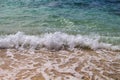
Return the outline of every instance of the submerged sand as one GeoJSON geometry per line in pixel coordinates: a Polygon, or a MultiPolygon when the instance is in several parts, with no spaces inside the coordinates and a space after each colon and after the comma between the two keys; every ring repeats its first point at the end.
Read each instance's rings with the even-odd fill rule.
{"type": "Polygon", "coordinates": [[[22,51],[14,49],[0,49],[0,80],[120,80],[120,52],[115,51],[99,50],[98,51],[79,49],[81,50],[67,51],[69,50],[52,51],[44,49],[38,50],[22,50],[22,51]]]}

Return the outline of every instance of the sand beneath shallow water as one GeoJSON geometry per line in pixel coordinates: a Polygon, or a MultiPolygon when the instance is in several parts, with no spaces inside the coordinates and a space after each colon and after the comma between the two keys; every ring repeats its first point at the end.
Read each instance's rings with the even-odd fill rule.
{"type": "Polygon", "coordinates": [[[0,80],[120,80],[120,52],[116,52],[103,50],[95,51],[90,50],[86,50],[80,49],[82,50],[67,51],[69,50],[52,51],[44,49],[38,50],[25,50],[21,51],[14,49],[0,49],[0,80]]]}

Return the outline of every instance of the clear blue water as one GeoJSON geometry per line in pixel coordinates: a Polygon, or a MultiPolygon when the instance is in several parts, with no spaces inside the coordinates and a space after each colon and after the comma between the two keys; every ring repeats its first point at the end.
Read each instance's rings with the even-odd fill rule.
{"type": "Polygon", "coordinates": [[[27,34],[40,35],[38,34],[45,33],[58,32],[62,32],[75,35],[75,34],[86,35],[97,35],[101,36],[101,41],[114,44],[120,44],[120,1],[118,0],[0,0],[0,34],[2,35],[16,33],[19,31],[25,32],[27,34]]]}

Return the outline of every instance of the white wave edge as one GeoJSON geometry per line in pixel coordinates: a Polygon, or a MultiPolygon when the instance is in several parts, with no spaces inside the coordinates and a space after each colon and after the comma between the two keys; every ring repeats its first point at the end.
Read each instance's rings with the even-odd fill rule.
{"type": "Polygon", "coordinates": [[[0,48],[13,48],[20,49],[18,48],[25,49],[37,49],[44,48],[44,47],[48,49],[52,49],[57,50],[64,49],[68,48],[66,49],[71,49],[71,50],[77,47],[84,48],[86,47],[94,50],[101,49],[117,50],[120,50],[120,46],[113,46],[112,44],[104,43],[99,41],[100,39],[100,37],[99,36],[95,38],[90,37],[86,36],[78,35],[71,35],[64,33],[59,32],[51,33],[46,33],[40,36],[27,35],[22,32],[18,32],[15,34],[9,35],[2,37],[0,37],[0,48]]]}

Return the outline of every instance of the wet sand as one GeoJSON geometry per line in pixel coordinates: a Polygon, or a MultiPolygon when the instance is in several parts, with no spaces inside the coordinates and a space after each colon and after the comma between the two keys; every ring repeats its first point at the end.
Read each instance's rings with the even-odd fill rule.
{"type": "Polygon", "coordinates": [[[0,80],[120,80],[120,52],[114,51],[101,50],[97,51],[80,49],[81,50],[67,51],[69,50],[52,51],[44,49],[38,50],[22,50],[22,51],[14,49],[0,49],[0,80]]]}

